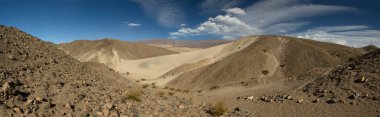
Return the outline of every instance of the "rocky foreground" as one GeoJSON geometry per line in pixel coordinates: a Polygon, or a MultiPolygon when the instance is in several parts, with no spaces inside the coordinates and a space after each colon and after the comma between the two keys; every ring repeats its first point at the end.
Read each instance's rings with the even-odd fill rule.
{"type": "MultiPolygon", "coordinates": [[[[135,85],[122,77],[112,70],[102,65],[94,65],[100,69],[95,69],[88,67],[93,63],[83,63],[79,62],[62,51],[56,48],[54,44],[43,41],[39,39],[12,27],[0,26],[0,104],[0,116],[116,116],[136,116],[211,116],[215,110],[211,105],[194,103],[191,99],[177,97],[174,92],[164,91],[157,91],[141,88],[135,85]]],[[[236,116],[240,116],[249,115],[249,112],[232,110],[225,115],[236,116]]],[[[224,113],[228,111],[222,109],[224,113]]]]}

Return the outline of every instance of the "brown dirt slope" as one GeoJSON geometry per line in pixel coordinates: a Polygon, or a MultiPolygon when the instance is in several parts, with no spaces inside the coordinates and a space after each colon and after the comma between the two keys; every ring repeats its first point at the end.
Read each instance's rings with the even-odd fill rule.
{"type": "Polygon", "coordinates": [[[222,87],[232,85],[239,85],[243,84],[249,86],[268,83],[286,78],[288,76],[296,76],[312,69],[323,67],[333,67],[346,61],[351,57],[355,57],[361,55],[362,51],[352,48],[340,45],[303,39],[291,38],[292,37],[270,36],[260,36],[259,39],[248,47],[215,63],[183,74],[169,83],[167,86],[172,87],[186,89],[208,89],[214,87],[222,87]]]}
{"type": "Polygon", "coordinates": [[[332,70],[329,74],[323,77],[319,77],[314,81],[305,86],[303,90],[316,96],[321,98],[334,99],[339,99],[343,100],[347,99],[355,99],[362,98],[367,99],[380,100],[380,49],[376,49],[362,56],[352,60],[342,65],[338,66],[332,70]]]}
{"type": "Polygon", "coordinates": [[[73,115],[79,115],[83,116],[87,113],[94,113],[95,109],[100,107],[100,104],[95,104],[94,100],[99,100],[103,96],[110,96],[117,100],[123,97],[119,92],[113,92],[116,90],[123,91],[130,83],[114,72],[106,73],[99,71],[94,71],[84,65],[57,48],[54,44],[45,42],[38,39],[15,28],[10,27],[0,26],[0,83],[1,87],[0,100],[0,104],[1,116],[15,115],[22,115],[29,116],[34,114],[48,116],[55,116],[70,115],[70,113],[76,113],[73,115]],[[123,83],[126,87],[114,87],[123,83]],[[120,82],[110,82],[116,80],[120,82]]]}
{"type": "Polygon", "coordinates": [[[197,41],[187,40],[169,39],[153,39],[151,40],[140,41],[138,42],[147,44],[164,45],[170,45],[176,47],[180,47],[197,48],[207,48],[215,46],[220,45],[227,43],[232,42],[232,40],[203,40],[197,41]]]}
{"type": "Polygon", "coordinates": [[[80,61],[85,62],[94,62],[103,63],[112,68],[117,65],[118,65],[121,59],[126,60],[133,60],[146,58],[159,56],[172,54],[179,53],[170,50],[158,47],[148,45],[140,43],[135,43],[122,41],[114,39],[104,39],[100,40],[81,40],[75,41],[68,43],[59,44],[58,47],[64,51],[80,61]]]}

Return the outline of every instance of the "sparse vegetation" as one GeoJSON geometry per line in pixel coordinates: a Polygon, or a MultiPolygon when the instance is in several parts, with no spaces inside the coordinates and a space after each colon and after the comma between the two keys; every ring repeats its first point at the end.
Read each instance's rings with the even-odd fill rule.
{"type": "Polygon", "coordinates": [[[354,57],[350,57],[349,60],[350,61],[354,61],[356,59],[354,57]]]}
{"type": "Polygon", "coordinates": [[[181,89],[176,89],[177,92],[181,92],[181,89]]]}
{"type": "Polygon", "coordinates": [[[128,93],[127,92],[127,97],[125,97],[129,100],[133,100],[139,102],[143,101],[140,99],[141,93],[142,92],[136,91],[132,91],[128,93]]]}
{"type": "Polygon", "coordinates": [[[155,83],[151,83],[152,86],[153,84],[153,86],[157,84],[155,83]]]}
{"type": "Polygon", "coordinates": [[[138,83],[141,81],[137,80],[134,82],[138,83]]]}
{"type": "Polygon", "coordinates": [[[157,86],[155,85],[153,85],[152,88],[157,88],[157,86]]]}
{"type": "Polygon", "coordinates": [[[169,87],[164,87],[164,89],[169,89],[169,87]]]}
{"type": "Polygon", "coordinates": [[[214,116],[220,116],[229,111],[228,110],[226,107],[225,107],[223,102],[219,102],[217,103],[216,103],[208,113],[209,113],[214,116]]]}
{"type": "Polygon", "coordinates": [[[190,90],[188,89],[183,90],[184,93],[190,93],[190,90]]]}
{"type": "Polygon", "coordinates": [[[149,84],[146,84],[142,85],[142,88],[146,88],[149,87],[149,84]]]}
{"type": "Polygon", "coordinates": [[[265,75],[269,74],[269,71],[268,70],[264,70],[263,69],[262,74],[265,75]]]}
{"type": "Polygon", "coordinates": [[[161,91],[157,93],[157,96],[162,97],[164,96],[165,92],[161,91]]]}
{"type": "Polygon", "coordinates": [[[176,93],[173,92],[168,92],[168,95],[172,96],[176,93]]]}
{"type": "Polygon", "coordinates": [[[220,88],[218,85],[217,85],[210,87],[210,90],[212,90],[220,88]]]}
{"type": "Polygon", "coordinates": [[[196,91],[199,93],[200,93],[203,91],[201,90],[196,91]]]}
{"type": "Polygon", "coordinates": [[[141,79],[141,81],[146,81],[146,79],[141,79]]]}
{"type": "Polygon", "coordinates": [[[173,88],[168,88],[171,90],[176,90],[173,88]]]}

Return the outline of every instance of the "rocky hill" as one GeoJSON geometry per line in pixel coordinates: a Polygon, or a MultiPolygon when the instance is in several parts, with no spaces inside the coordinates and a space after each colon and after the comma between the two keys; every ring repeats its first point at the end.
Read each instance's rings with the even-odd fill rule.
{"type": "Polygon", "coordinates": [[[259,36],[257,40],[247,47],[221,60],[211,64],[180,75],[175,79],[170,82],[167,86],[172,87],[186,89],[209,89],[213,87],[221,87],[245,84],[248,86],[252,86],[269,83],[293,76],[297,76],[315,68],[324,68],[333,67],[347,61],[351,58],[361,55],[364,52],[358,49],[330,43],[320,42],[309,40],[278,36],[259,36]]]}
{"type": "Polygon", "coordinates": [[[327,75],[322,77],[317,77],[315,80],[304,87],[303,90],[317,97],[333,101],[340,100],[359,101],[364,99],[375,100],[380,100],[380,49],[376,49],[366,54],[350,61],[335,68],[327,75]]]}
{"type": "Polygon", "coordinates": [[[54,44],[45,42],[39,39],[12,27],[8,27],[0,25],[0,97],[0,116],[113,116],[117,117],[122,116],[208,116],[207,112],[210,106],[195,104],[191,100],[177,97],[173,94],[165,94],[168,92],[157,92],[152,90],[139,88],[110,69],[98,63],[82,63],[58,49],[54,44]]]}

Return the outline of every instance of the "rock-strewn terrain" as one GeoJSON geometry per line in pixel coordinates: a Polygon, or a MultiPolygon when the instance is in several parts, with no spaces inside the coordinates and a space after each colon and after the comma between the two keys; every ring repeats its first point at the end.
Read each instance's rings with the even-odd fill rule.
{"type": "Polygon", "coordinates": [[[376,100],[380,101],[380,49],[376,49],[368,53],[355,59],[353,58],[348,62],[333,69],[330,73],[325,76],[321,77],[317,77],[314,81],[310,83],[303,88],[304,91],[313,94],[313,95],[326,100],[332,102],[337,100],[350,101],[350,103],[354,103],[355,101],[372,100],[376,100]]]}
{"type": "MultiPolygon", "coordinates": [[[[57,48],[54,44],[45,42],[21,31],[12,27],[0,26],[0,90],[0,116],[210,116],[206,112],[210,109],[210,105],[202,105],[194,103],[190,99],[177,97],[176,94],[165,92],[157,92],[152,90],[139,88],[110,69],[100,64],[86,63],[81,63],[57,48]]],[[[232,110],[230,115],[234,115],[232,110]]],[[[248,114],[248,112],[238,114],[248,114]]]]}

